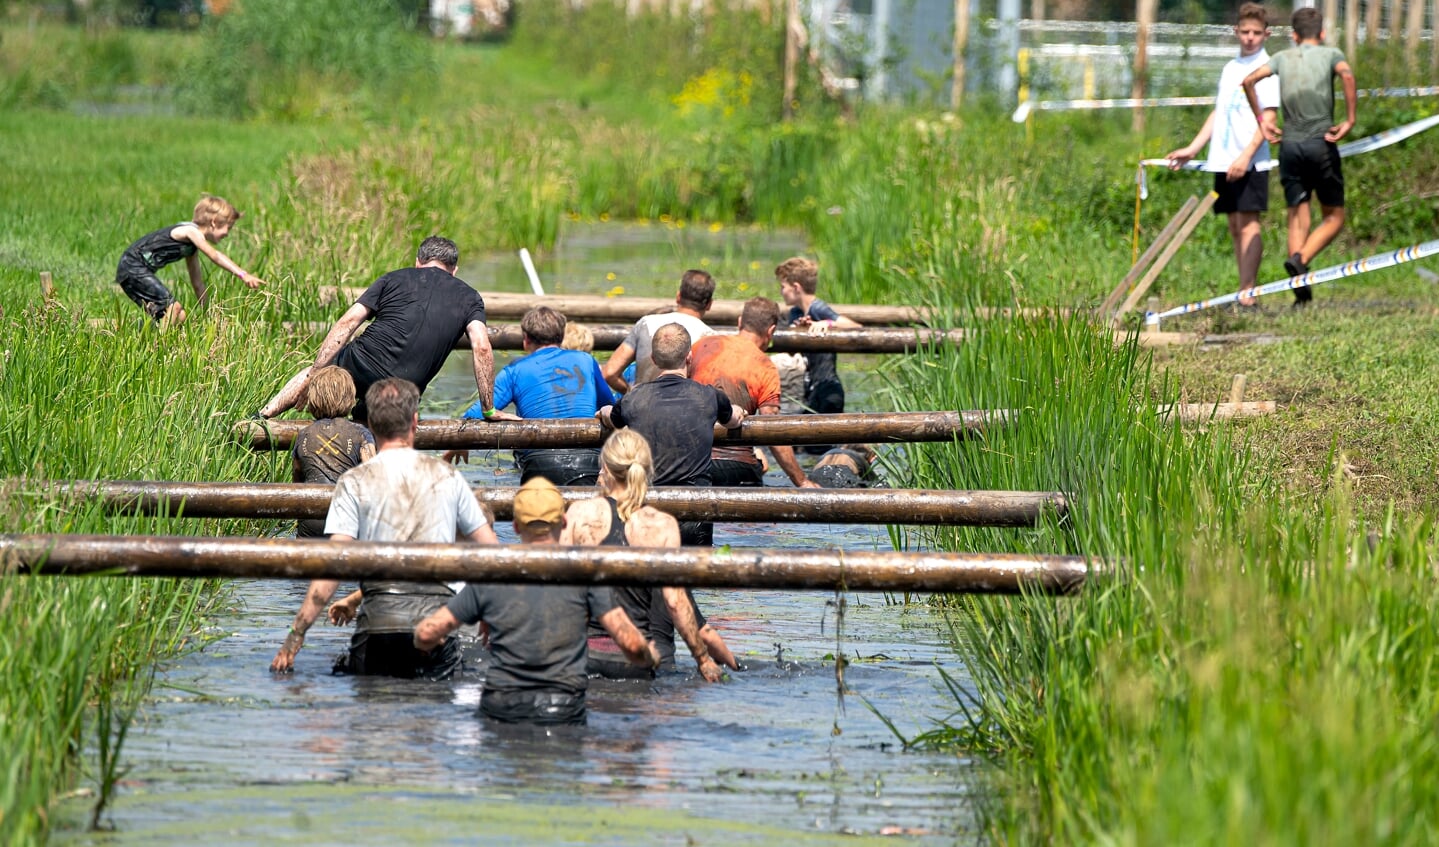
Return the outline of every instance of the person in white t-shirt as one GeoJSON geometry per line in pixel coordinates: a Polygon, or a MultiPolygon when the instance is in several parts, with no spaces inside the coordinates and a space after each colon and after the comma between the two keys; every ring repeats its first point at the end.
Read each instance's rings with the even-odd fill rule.
{"type": "Polygon", "coordinates": [[[616,392],[625,393],[633,386],[624,377],[624,371],[632,361],[637,365],[633,385],[649,382],[659,374],[652,360],[652,339],[656,329],[669,324],[678,324],[684,327],[693,343],[715,331],[703,322],[703,316],[711,308],[715,287],[714,278],[706,271],[691,269],[683,274],[679,291],[676,297],[676,308],[674,312],[646,315],[636,322],[625,339],[603,366],[603,373],[607,382],[616,392]]]}
{"type": "MultiPolygon", "coordinates": [[[[1254,297],[1244,294],[1255,287],[1262,258],[1261,214],[1268,209],[1268,169],[1258,169],[1270,160],[1270,151],[1241,84],[1250,72],[1265,65],[1270,59],[1263,45],[1270,34],[1266,8],[1258,3],[1246,2],[1240,7],[1235,32],[1241,55],[1227,63],[1220,77],[1215,107],[1189,145],[1166,154],[1171,169],[1179,169],[1209,143],[1209,154],[1204,170],[1214,172],[1214,190],[1219,196],[1213,207],[1214,212],[1226,214],[1235,252],[1240,285],[1240,306],[1254,306],[1254,297]]],[[[1262,110],[1279,109],[1279,87],[1270,79],[1259,85],[1258,92],[1262,110]]]]}

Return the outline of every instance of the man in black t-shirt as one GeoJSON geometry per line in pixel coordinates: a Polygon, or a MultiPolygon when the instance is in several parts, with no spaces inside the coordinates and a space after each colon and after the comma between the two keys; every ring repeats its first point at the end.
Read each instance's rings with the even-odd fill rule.
{"type": "MultiPolygon", "coordinates": [[[[689,332],[682,325],[670,324],[657,329],[653,337],[652,358],[659,373],[655,378],[634,388],[613,406],[602,407],[596,415],[606,426],[617,429],[629,426],[646,438],[650,445],[654,462],[653,486],[709,486],[711,482],[711,456],[716,422],[732,429],[738,427],[747,415],[743,409],[733,405],[722,390],[687,379],[691,345],[689,332]]],[[[712,523],[680,522],[681,538],[684,546],[710,546],[712,542],[712,523]]]]}
{"type": "MultiPolygon", "coordinates": [[[[492,660],[484,685],[479,714],[496,721],[547,724],[584,724],[588,620],[597,620],[630,660],[644,667],[657,668],[661,660],[652,643],[646,641],[605,586],[519,585],[467,585],[461,593],[419,623],[414,630],[414,646],[425,653],[440,645],[458,626],[484,621],[488,627],[492,660]]],[[[522,543],[541,545],[558,544],[565,521],[564,495],[547,479],[537,476],[522,486],[513,499],[514,528],[522,543]]]]}
{"type": "MultiPolygon", "coordinates": [[[[432,235],[419,246],[414,267],[397,270],[378,278],[338,320],[322,342],[313,365],[290,380],[258,414],[269,419],[293,407],[303,398],[311,373],[332,363],[348,371],[356,383],[357,397],[363,398],[370,385],[392,376],[412,381],[423,393],[461,337],[468,337],[472,352],[474,372],[481,408],[491,409],[494,372],[493,354],[488,335],[484,302],[478,292],[454,276],[458,265],[458,249],[452,240],[432,235]],[[364,333],[351,340],[363,322],[372,321],[364,333]]],[[[353,417],[362,423],[368,414],[362,399],[354,408],[353,417]]]]}

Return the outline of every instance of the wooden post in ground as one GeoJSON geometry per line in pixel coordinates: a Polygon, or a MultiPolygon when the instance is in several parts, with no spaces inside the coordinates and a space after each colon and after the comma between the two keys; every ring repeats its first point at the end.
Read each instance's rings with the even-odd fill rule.
{"type": "Polygon", "coordinates": [[[1361,23],[1360,12],[1360,0],[1345,0],[1343,30],[1344,28],[1344,49],[1346,58],[1355,56],[1358,42],[1358,32],[1361,23]]]}
{"type": "Polygon", "coordinates": [[[785,122],[793,118],[794,101],[797,89],[797,77],[800,54],[800,43],[804,32],[798,0],[786,0],[785,29],[785,45],[783,61],[782,101],[782,117],[785,122]]]}
{"type": "Polygon", "coordinates": [[[954,33],[952,49],[953,53],[953,73],[951,93],[951,108],[958,110],[962,103],[966,81],[967,44],[969,39],[970,13],[970,0],[954,0],[954,33]]]}
{"type": "Polygon", "coordinates": [[[50,272],[46,271],[40,273],[39,277],[43,303],[48,306],[52,304],[55,300],[55,293],[52,275],[50,272]]]}
{"type": "Polygon", "coordinates": [[[1365,10],[1364,27],[1364,44],[1371,45],[1377,43],[1382,7],[1380,0],[1368,0],[1365,10]]]}
{"type": "Polygon", "coordinates": [[[1117,307],[1134,282],[1149,264],[1153,258],[1166,244],[1191,213],[1200,200],[1195,196],[1191,195],[1134,263],[1129,271],[1121,281],[1102,302],[1098,309],[1099,315],[1108,315],[1117,307]]]}
{"type": "Polygon", "coordinates": [[[1333,46],[1338,43],[1340,21],[1338,0],[1323,0],[1322,12],[1325,35],[1325,44],[1333,46]]]}
{"type": "MultiPolygon", "coordinates": [[[[1421,30],[1423,26],[1425,10],[1425,0],[1408,0],[1409,4],[1405,30],[1405,45],[1407,65],[1411,75],[1416,74],[1419,67],[1419,50],[1421,30]]],[[[1439,21],[1435,21],[1435,32],[1430,38],[1439,38],[1439,21]]]]}
{"type": "Polygon", "coordinates": [[[1247,374],[1240,373],[1234,376],[1231,386],[1229,398],[1230,403],[1236,405],[1242,403],[1247,380],[1247,374]]]}
{"type": "MultiPolygon", "coordinates": [[[[1148,55],[1150,31],[1156,16],[1158,0],[1138,0],[1137,8],[1136,50],[1134,59],[1131,97],[1137,100],[1143,99],[1146,93],[1148,72],[1148,55]]],[[[1135,105],[1133,113],[1132,130],[1136,133],[1143,133],[1145,129],[1145,115],[1143,106],[1135,105]]]]}
{"type": "Polygon", "coordinates": [[[549,545],[418,544],[412,543],[275,539],[73,535],[0,535],[0,563],[7,574],[34,576],[120,576],[312,580],[318,578],[352,581],[371,579],[597,585],[667,585],[693,587],[1014,594],[1022,592],[1064,594],[1075,592],[1088,580],[1112,570],[1103,563],[1081,557],[1007,554],[684,548],[580,547],[549,545]]]}
{"type": "Polygon", "coordinates": [[[1218,198],[1217,193],[1211,191],[1195,208],[1177,233],[1121,305],[1113,318],[1116,322],[1132,309],[1147,292],[1151,285],[1214,205],[1218,198]]]}

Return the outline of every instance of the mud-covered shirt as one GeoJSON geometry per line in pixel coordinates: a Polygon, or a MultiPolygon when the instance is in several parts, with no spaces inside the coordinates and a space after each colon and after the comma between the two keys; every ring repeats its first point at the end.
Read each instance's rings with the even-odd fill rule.
{"type": "MultiPolygon", "coordinates": [[[[357,301],[374,313],[366,330],[341,350],[335,363],[350,372],[356,384],[357,397],[362,398],[371,384],[388,377],[399,377],[414,383],[422,392],[439,371],[471,321],[485,322],[485,304],[477,291],[445,270],[434,267],[400,269],[384,275],[368,288],[357,301]]],[[[357,418],[363,410],[362,401],[356,412],[357,418]]]]}
{"type": "Polygon", "coordinates": [[[446,607],[463,623],[485,622],[489,625],[492,662],[485,680],[485,691],[559,691],[578,695],[586,690],[587,621],[596,620],[616,607],[610,588],[599,586],[515,585],[467,585],[446,607]]]}
{"type": "MultiPolygon", "coordinates": [[[[764,406],[780,407],[780,381],[777,367],[751,340],[739,335],[710,335],[693,347],[689,377],[699,383],[712,386],[724,392],[734,406],[742,408],[751,416],[764,406]]],[[[712,449],[712,459],[758,464],[758,460],[753,450],[748,446],[718,445],[712,449]]]]}
{"type": "Polygon", "coordinates": [[[715,423],[726,423],[733,415],[733,407],[729,399],[719,390],[675,374],[667,374],[654,380],[638,385],[616,403],[612,410],[611,419],[616,428],[630,427],[648,439],[654,461],[653,485],[709,485],[715,423]]]}
{"type": "MultiPolygon", "coordinates": [[[[304,483],[334,484],[344,472],[360,464],[362,460],[361,451],[366,444],[374,446],[374,438],[368,429],[347,419],[337,418],[317,419],[297,435],[292,448],[292,455],[301,472],[304,483]]],[[[298,522],[297,536],[303,538],[324,536],[325,519],[305,519],[298,522]]]]}
{"type": "Polygon", "coordinates": [[[633,325],[624,342],[634,350],[635,377],[631,383],[638,385],[652,380],[659,371],[652,358],[652,343],[655,332],[665,325],[678,324],[685,328],[689,335],[692,344],[714,332],[702,319],[684,313],[664,313],[643,316],[633,325]]]}
{"type": "Polygon", "coordinates": [[[1334,97],[1333,80],[1335,67],[1346,59],[1338,48],[1315,44],[1300,44],[1269,57],[1269,67],[1279,78],[1279,90],[1283,120],[1284,141],[1298,142],[1323,137],[1333,124],[1334,97]]]}
{"type": "Polygon", "coordinates": [[[117,278],[132,277],[153,273],[163,267],[194,255],[197,247],[191,242],[177,240],[170,235],[176,227],[196,225],[187,221],[168,226],[144,235],[129,246],[122,255],[117,271],[117,278]]]}
{"type": "MultiPolygon", "coordinates": [[[[343,534],[361,541],[391,541],[453,543],[459,535],[468,536],[488,523],[467,483],[458,471],[441,459],[405,447],[380,451],[374,458],[345,472],[338,480],[324,528],[325,535],[343,534]]],[[[406,632],[454,593],[442,583],[389,580],[368,580],[361,583],[364,600],[357,618],[357,630],[373,632],[406,632]]]]}

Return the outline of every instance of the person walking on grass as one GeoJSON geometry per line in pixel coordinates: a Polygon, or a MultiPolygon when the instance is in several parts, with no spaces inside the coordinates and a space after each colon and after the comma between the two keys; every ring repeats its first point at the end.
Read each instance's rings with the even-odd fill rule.
{"type": "MultiPolygon", "coordinates": [[[[748,416],[779,414],[781,401],[780,378],[776,366],[765,353],[779,321],[779,306],[765,297],[754,297],[744,303],[738,323],[738,332],[733,335],[714,334],[701,339],[693,347],[689,369],[690,379],[723,391],[735,407],[742,408],[748,416]]],[[[764,467],[754,448],[718,444],[713,447],[711,458],[711,483],[716,486],[763,486],[764,467]]],[[[800,467],[792,447],[776,445],[770,448],[776,462],[795,486],[817,488],[800,467]]]]}
{"type": "MultiPolygon", "coordinates": [[[[1355,124],[1357,85],[1354,73],[1340,49],[1324,45],[1323,15],[1315,8],[1300,8],[1293,13],[1291,36],[1296,46],[1272,56],[1267,63],[1251,72],[1242,83],[1251,108],[1268,142],[1280,142],[1279,169],[1287,205],[1287,235],[1289,256],[1283,265],[1291,276],[1307,275],[1311,261],[1341,232],[1345,221],[1345,187],[1337,142],[1346,136],[1355,124]],[[1273,111],[1263,111],[1257,85],[1270,76],[1278,76],[1283,129],[1276,128],[1273,111]],[[1345,98],[1346,118],[1338,124],[1333,123],[1333,78],[1340,78],[1345,98]],[[1311,218],[1310,203],[1311,193],[1319,200],[1322,216],[1319,225],[1310,231],[1311,218]]],[[[1296,306],[1304,306],[1314,298],[1309,286],[1295,287],[1296,306]]]]}
{"type": "MultiPolygon", "coordinates": [[[[374,383],[367,393],[370,427],[377,441],[376,457],[345,472],[337,482],[324,529],[333,542],[368,541],[453,543],[459,536],[476,543],[498,544],[498,537],[467,483],[457,470],[437,457],[417,452],[413,446],[418,417],[419,390],[407,380],[391,378],[374,383]]],[[[455,593],[443,583],[395,580],[367,580],[360,582],[361,599],[348,655],[335,666],[337,672],[410,678],[446,679],[461,667],[458,638],[447,638],[439,649],[423,654],[414,648],[411,635],[417,623],[447,602],[455,593]]],[[[338,580],[313,580],[288,635],[271,664],[273,672],[290,672],[309,629],[339,586],[338,580]]],[[[349,600],[332,612],[332,620],[345,620],[356,611],[349,600]]]]}
{"type": "MultiPolygon", "coordinates": [[[[567,525],[559,543],[568,545],[658,547],[671,548],[680,546],[680,526],[671,515],[644,504],[653,472],[653,459],[648,441],[633,429],[622,429],[609,436],[601,451],[600,496],[571,504],[567,513],[567,525]]],[[[633,586],[614,588],[615,597],[630,619],[651,637],[665,665],[673,664],[675,653],[674,635],[677,631],[695,659],[700,675],[709,682],[720,680],[719,664],[738,670],[740,666],[718,632],[705,620],[689,590],[675,587],[658,588],[633,586]]],[[[592,674],[618,679],[653,676],[648,670],[642,673],[621,658],[622,646],[610,639],[592,618],[589,669],[592,674]]]]}
{"type": "Polygon", "coordinates": [[[455,276],[459,258],[458,246],[448,238],[432,235],[421,243],[412,267],[389,272],[375,281],[337,321],[323,341],[312,365],[294,376],[257,414],[262,418],[273,418],[302,402],[311,374],[330,363],[340,366],[352,375],[361,401],[353,412],[355,419],[363,423],[368,412],[363,401],[370,386],[385,378],[398,377],[413,383],[422,393],[439,371],[459,340],[468,338],[479,401],[483,409],[492,409],[494,360],[486,322],[485,304],[479,293],[455,276]],[[371,323],[363,334],[353,337],[366,320],[371,323]]]}
{"type": "MultiPolygon", "coordinates": [[[[1212,210],[1226,215],[1238,269],[1240,306],[1253,306],[1256,300],[1248,293],[1256,286],[1263,253],[1261,215],[1268,209],[1269,173],[1259,168],[1270,161],[1269,146],[1250,107],[1242,83],[1250,73],[1270,60],[1264,46],[1270,32],[1266,8],[1258,3],[1245,3],[1239,9],[1235,35],[1239,43],[1239,56],[1227,63],[1221,74],[1214,108],[1190,143],[1165,155],[1171,169],[1176,170],[1195,157],[1207,142],[1210,146],[1205,170],[1214,172],[1214,191],[1219,195],[1212,210]]],[[[1260,108],[1271,113],[1279,106],[1278,82],[1270,78],[1255,86],[1260,108]]]]}
{"type": "MultiPolygon", "coordinates": [[[[593,622],[629,664],[649,672],[660,665],[661,655],[633,623],[609,587],[536,584],[468,584],[457,596],[415,625],[412,636],[414,649],[425,654],[441,646],[462,624],[485,623],[491,655],[479,708],[480,716],[503,723],[585,724],[588,650],[587,627],[593,622]]],[[[513,500],[514,529],[522,545],[559,545],[566,524],[564,499],[560,491],[545,477],[535,477],[523,484],[513,500]]]]}
{"type": "Polygon", "coordinates": [[[168,326],[181,324],[187,317],[185,310],[155,274],[160,269],[183,259],[199,306],[207,305],[208,292],[197,253],[202,253],[219,267],[234,275],[252,289],[265,285],[265,281],[243,269],[214,245],[226,237],[241,215],[227,200],[205,193],[195,206],[191,220],[160,229],[142,236],[125,250],[118,264],[116,282],[130,299],[157,323],[168,326]]]}

